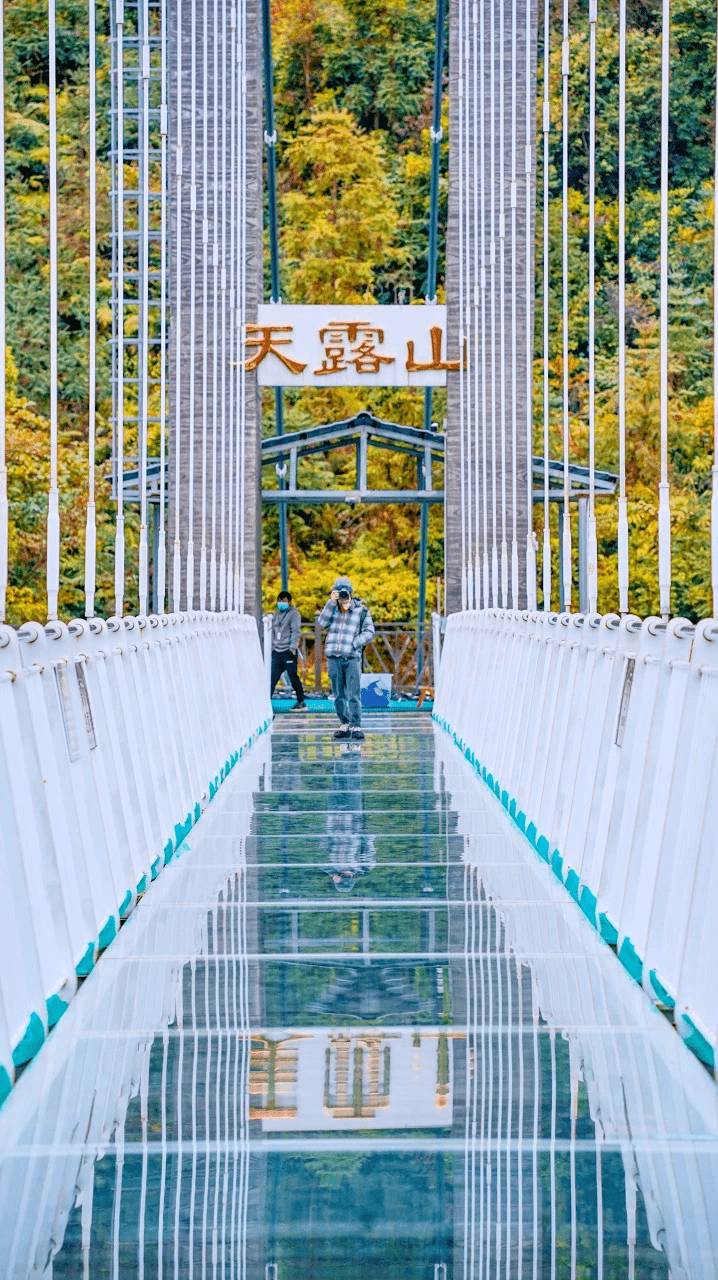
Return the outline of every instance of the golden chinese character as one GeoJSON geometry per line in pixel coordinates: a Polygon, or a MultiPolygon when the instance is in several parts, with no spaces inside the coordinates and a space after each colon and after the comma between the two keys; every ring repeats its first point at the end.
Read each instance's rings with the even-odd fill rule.
{"type": "Polygon", "coordinates": [[[262,326],[247,323],[246,328],[246,347],[259,347],[258,353],[246,362],[245,369],[249,371],[257,368],[267,355],[271,354],[277,357],[289,371],[295,374],[299,374],[306,368],[306,364],[293,360],[276,348],[282,345],[291,345],[292,338],[274,337],[275,334],[292,332],[292,326],[282,325],[262,326]]]}
{"type": "Polygon", "coordinates": [[[432,354],[432,360],[427,363],[414,362],[414,340],[407,340],[407,357],[406,368],[408,372],[429,371],[436,370],[459,371],[460,361],[442,361],[441,357],[442,335],[442,328],[433,325],[430,330],[432,354]]]}
{"type": "Polygon", "coordinates": [[[350,365],[354,365],[358,374],[379,373],[382,364],[394,363],[395,358],[383,355],[375,349],[377,344],[382,344],[384,340],[384,330],[362,321],[353,322],[335,322],[320,331],[319,338],[325,350],[325,357],[320,367],[314,371],[315,375],[321,376],[344,371],[350,365]]]}

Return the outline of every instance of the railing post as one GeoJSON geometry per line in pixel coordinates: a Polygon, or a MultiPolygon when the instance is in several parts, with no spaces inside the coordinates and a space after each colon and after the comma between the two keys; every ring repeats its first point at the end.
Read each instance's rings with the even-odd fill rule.
{"type": "Polygon", "coordinates": [[[441,658],[441,624],[442,620],[440,614],[434,611],[431,616],[432,626],[432,685],[435,693],[438,680],[441,658]]]}
{"type": "Polygon", "coordinates": [[[263,614],[263,649],[265,669],[267,684],[269,688],[271,681],[272,641],[272,619],[273,615],[270,613],[263,614]]]}
{"type": "Polygon", "coordinates": [[[319,612],[315,613],[314,636],[314,669],[315,673],[314,686],[314,691],[317,696],[320,696],[322,691],[322,640],[321,627],[319,623],[319,612]]]}

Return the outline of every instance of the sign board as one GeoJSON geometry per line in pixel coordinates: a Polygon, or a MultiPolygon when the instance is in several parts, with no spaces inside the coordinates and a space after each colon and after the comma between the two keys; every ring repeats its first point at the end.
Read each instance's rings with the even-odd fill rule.
{"type": "Polygon", "coordinates": [[[449,360],[446,348],[446,307],[442,305],[303,305],[263,304],[258,307],[258,324],[246,324],[246,370],[257,370],[259,386],[445,386],[447,372],[459,370],[459,359],[449,360]]]}

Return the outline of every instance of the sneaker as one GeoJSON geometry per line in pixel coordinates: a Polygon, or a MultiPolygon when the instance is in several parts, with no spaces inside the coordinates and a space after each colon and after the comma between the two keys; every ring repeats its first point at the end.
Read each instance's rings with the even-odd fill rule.
{"type": "Polygon", "coordinates": [[[293,712],[300,711],[307,711],[307,705],[305,701],[300,702],[296,702],[289,710],[293,712]]]}
{"type": "Polygon", "coordinates": [[[356,726],[351,729],[351,736],[352,740],[362,741],[365,739],[365,735],[363,731],[360,726],[356,726]]]}
{"type": "Polygon", "coordinates": [[[342,726],[334,732],[333,738],[335,739],[345,740],[350,738],[352,732],[350,726],[347,724],[342,726]]]}

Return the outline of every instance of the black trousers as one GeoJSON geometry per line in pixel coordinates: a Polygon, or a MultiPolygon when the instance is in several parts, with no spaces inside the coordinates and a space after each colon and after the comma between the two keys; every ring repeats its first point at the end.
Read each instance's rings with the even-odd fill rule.
{"type": "Polygon", "coordinates": [[[276,686],[282,674],[286,671],[298,702],[304,702],[304,692],[297,668],[297,655],[289,650],[272,652],[271,681],[270,698],[274,691],[276,686]]]}

